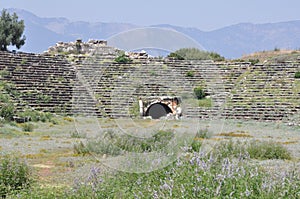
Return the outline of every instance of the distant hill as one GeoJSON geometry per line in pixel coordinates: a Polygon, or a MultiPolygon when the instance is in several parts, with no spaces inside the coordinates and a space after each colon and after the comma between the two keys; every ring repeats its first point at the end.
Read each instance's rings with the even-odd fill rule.
{"type": "MultiPolygon", "coordinates": [[[[272,50],[276,48],[283,49],[300,49],[300,20],[293,21],[277,23],[259,24],[243,23],[234,25],[211,31],[202,31],[196,28],[190,28],[174,26],[167,24],[155,25],[151,27],[169,28],[185,34],[194,39],[207,50],[216,52],[228,58],[238,58],[246,54],[259,51],[268,50],[272,50]]],[[[121,23],[105,23],[73,22],[65,18],[41,18],[27,11],[16,9],[9,9],[8,12],[16,12],[20,19],[24,19],[25,23],[25,34],[27,38],[25,46],[21,49],[22,51],[39,53],[47,50],[49,46],[53,46],[56,42],[61,41],[68,42],[80,38],[87,41],[89,39],[106,39],[118,33],[141,27],[133,24],[121,23]]]]}

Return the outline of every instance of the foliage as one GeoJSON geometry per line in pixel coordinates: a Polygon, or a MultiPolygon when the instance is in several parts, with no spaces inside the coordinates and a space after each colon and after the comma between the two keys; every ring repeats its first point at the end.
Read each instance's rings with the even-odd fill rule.
{"type": "MultiPolygon", "coordinates": [[[[208,152],[201,151],[196,148],[180,158],[165,168],[147,173],[130,173],[118,171],[105,173],[102,168],[92,167],[89,174],[86,178],[82,178],[75,180],[72,190],[65,187],[44,186],[44,187],[35,186],[11,196],[11,198],[64,198],[68,199],[91,198],[217,198],[215,199],[227,198],[299,198],[300,174],[298,168],[291,169],[285,172],[265,170],[263,166],[254,166],[247,151],[245,149],[254,143],[226,141],[217,144],[208,152]]],[[[201,130],[196,134],[196,138],[207,137],[208,130],[201,130]]]]}
{"type": "Polygon", "coordinates": [[[226,59],[217,53],[205,51],[195,48],[183,48],[169,54],[168,57],[172,57],[177,59],[180,60],[184,60],[182,59],[189,60],[205,60],[222,61],[226,59]]]}
{"type": "Polygon", "coordinates": [[[12,104],[12,99],[11,95],[13,95],[14,94],[13,89],[11,85],[3,81],[0,81],[0,117],[2,117],[6,120],[8,120],[8,121],[12,119],[15,112],[15,107],[13,103],[12,104]]]}
{"type": "Polygon", "coordinates": [[[31,123],[24,123],[22,126],[23,131],[26,132],[32,132],[34,128],[34,125],[31,123]]]}
{"type": "Polygon", "coordinates": [[[88,136],[84,133],[81,133],[77,131],[74,131],[70,133],[70,137],[73,138],[85,138],[88,136]]]}
{"type": "Polygon", "coordinates": [[[254,141],[250,143],[250,144],[246,149],[249,154],[251,158],[258,159],[263,159],[261,160],[268,159],[287,159],[287,160],[291,159],[291,155],[289,151],[284,147],[281,144],[273,142],[268,142],[254,141]]]}
{"type": "Polygon", "coordinates": [[[205,98],[206,94],[203,88],[201,87],[195,87],[194,90],[193,89],[195,95],[197,99],[201,99],[205,98]]]}
{"type": "Polygon", "coordinates": [[[189,71],[186,73],[186,77],[194,77],[194,71],[189,71]]]}
{"type": "Polygon", "coordinates": [[[199,102],[199,107],[212,107],[212,99],[210,98],[202,98],[204,99],[199,99],[198,104],[199,102]]]}
{"type": "Polygon", "coordinates": [[[110,130],[105,133],[104,138],[93,139],[93,140],[89,139],[85,144],[81,142],[74,145],[74,153],[77,154],[85,155],[93,153],[100,155],[107,155],[116,156],[121,154],[125,152],[137,152],[139,153],[155,151],[159,150],[166,146],[168,142],[172,139],[174,135],[172,131],[159,131],[154,135],[150,138],[145,139],[121,134],[110,130]]]}
{"type": "Polygon", "coordinates": [[[249,59],[248,61],[252,64],[250,65],[254,65],[258,63],[259,63],[259,59],[249,59]]]}
{"type": "Polygon", "coordinates": [[[167,57],[170,58],[172,58],[178,60],[184,60],[185,58],[177,53],[175,52],[170,53],[167,57]]]}
{"type": "Polygon", "coordinates": [[[114,175],[102,175],[99,168],[92,168],[89,176],[86,181],[80,183],[76,183],[70,196],[72,198],[298,198],[300,195],[299,191],[300,179],[299,171],[295,170],[282,174],[276,174],[273,176],[268,175],[262,168],[253,166],[244,152],[239,150],[238,159],[232,156],[229,149],[239,149],[242,142],[236,146],[234,142],[223,142],[214,148],[213,153],[194,152],[185,157],[179,159],[164,169],[158,170],[148,173],[139,174],[122,172],[118,172],[114,175]]]}
{"type": "Polygon", "coordinates": [[[30,170],[27,164],[22,161],[18,158],[13,156],[6,155],[0,158],[1,163],[0,164],[0,195],[3,197],[7,196],[6,195],[19,190],[28,188],[32,183],[33,181],[30,170]]]}
{"type": "Polygon", "coordinates": [[[18,117],[24,118],[28,118],[30,121],[35,122],[41,121],[44,122],[53,122],[53,115],[50,113],[39,111],[34,110],[30,109],[25,109],[24,111],[20,112],[17,113],[18,117]]]}
{"type": "Polygon", "coordinates": [[[300,78],[300,71],[298,71],[296,72],[294,77],[296,78],[300,78]]]}
{"type": "Polygon", "coordinates": [[[247,154],[250,158],[255,159],[265,160],[266,159],[287,159],[287,160],[291,159],[291,155],[289,151],[279,143],[264,141],[255,141],[255,140],[247,143],[236,141],[238,142],[233,142],[232,140],[224,142],[220,142],[222,143],[216,147],[217,149],[216,151],[220,152],[221,151],[220,155],[223,157],[227,157],[230,155],[237,157],[241,155],[239,154],[247,154]]]}
{"type": "Polygon", "coordinates": [[[124,54],[119,55],[121,56],[116,57],[114,61],[118,63],[126,64],[127,63],[131,63],[132,61],[129,57],[124,54]]]}
{"type": "Polygon", "coordinates": [[[7,94],[0,94],[0,117],[4,118],[5,120],[10,121],[12,119],[15,112],[15,107],[13,103],[12,104],[11,99],[9,95],[7,94]]]}
{"type": "Polygon", "coordinates": [[[7,51],[7,46],[12,45],[12,46],[16,46],[18,50],[19,48],[25,44],[25,37],[23,34],[25,26],[23,20],[18,21],[18,17],[15,13],[11,15],[6,11],[8,10],[3,9],[1,14],[0,21],[0,50],[3,51],[7,51]]]}

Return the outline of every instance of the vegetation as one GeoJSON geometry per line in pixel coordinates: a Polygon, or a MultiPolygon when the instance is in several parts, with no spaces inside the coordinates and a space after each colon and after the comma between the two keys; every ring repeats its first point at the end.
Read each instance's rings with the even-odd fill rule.
{"type": "Polygon", "coordinates": [[[213,103],[211,98],[202,98],[204,99],[200,99],[198,100],[199,106],[200,107],[212,107],[213,104],[211,103],[213,103]]]}
{"type": "Polygon", "coordinates": [[[2,198],[4,198],[8,195],[12,193],[14,193],[22,189],[24,189],[29,188],[33,181],[30,170],[27,164],[22,161],[18,158],[14,156],[4,155],[6,156],[1,157],[0,160],[0,194],[2,198]]]}
{"type": "Polygon", "coordinates": [[[222,61],[226,59],[217,53],[205,51],[197,49],[198,48],[183,48],[169,54],[168,57],[171,57],[180,60],[205,60],[222,61]]]}
{"type": "Polygon", "coordinates": [[[266,160],[264,159],[284,159],[288,160],[291,159],[291,155],[289,151],[284,147],[280,144],[273,142],[269,142],[253,141],[248,145],[246,149],[250,156],[250,158],[266,160]]]}
{"type": "Polygon", "coordinates": [[[116,57],[114,61],[118,63],[126,64],[127,63],[131,63],[132,61],[129,57],[124,54],[119,55],[121,56],[116,57]]]}
{"type": "Polygon", "coordinates": [[[189,71],[186,73],[186,77],[194,77],[194,71],[189,71]]]}
{"type": "Polygon", "coordinates": [[[5,119],[5,120],[9,121],[12,119],[15,112],[15,107],[12,101],[12,97],[15,93],[12,85],[6,82],[2,81],[0,81],[0,117],[5,119]]]}
{"type": "Polygon", "coordinates": [[[170,58],[172,58],[176,60],[184,60],[185,58],[179,54],[175,52],[170,53],[167,57],[170,58]]]}
{"type": "Polygon", "coordinates": [[[174,135],[171,131],[158,131],[153,137],[146,139],[134,137],[126,135],[120,135],[116,132],[110,130],[105,133],[105,137],[97,139],[89,140],[85,144],[81,142],[74,145],[74,153],[76,154],[85,155],[93,153],[100,155],[104,155],[116,156],[121,154],[127,151],[132,152],[137,152],[139,153],[155,151],[159,150],[166,146],[170,140],[174,135]]]}
{"type": "Polygon", "coordinates": [[[193,91],[194,91],[194,94],[196,98],[200,100],[201,99],[205,98],[206,94],[203,88],[201,87],[195,87],[193,91]]]}
{"type": "Polygon", "coordinates": [[[296,78],[300,78],[300,71],[298,71],[296,72],[294,77],[296,78]]]}
{"type": "Polygon", "coordinates": [[[8,10],[3,9],[1,13],[0,22],[0,50],[3,51],[7,51],[7,46],[12,45],[12,46],[16,46],[17,49],[19,49],[25,44],[25,40],[26,38],[23,34],[25,26],[23,20],[18,21],[18,17],[15,13],[11,15],[6,11],[8,10]]]}
{"type": "MultiPolygon", "coordinates": [[[[92,168],[89,176],[84,183],[76,183],[72,191],[64,194],[70,198],[242,198],[298,198],[300,195],[299,191],[300,179],[299,171],[295,170],[284,173],[279,173],[274,176],[270,176],[268,172],[257,166],[253,166],[249,160],[249,156],[243,149],[244,143],[238,143],[230,141],[228,142],[222,142],[214,147],[212,153],[203,153],[198,150],[201,143],[197,147],[195,142],[190,155],[181,158],[167,167],[163,169],[155,171],[149,173],[135,174],[123,172],[118,172],[113,175],[101,175],[99,168],[92,168]]],[[[264,150],[260,146],[258,150],[264,150]]]]}

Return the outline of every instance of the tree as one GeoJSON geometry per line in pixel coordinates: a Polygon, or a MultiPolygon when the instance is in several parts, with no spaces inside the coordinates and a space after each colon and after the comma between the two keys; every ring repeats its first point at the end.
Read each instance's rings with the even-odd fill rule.
{"type": "Polygon", "coordinates": [[[24,20],[18,20],[18,17],[16,13],[14,13],[11,15],[8,13],[6,9],[3,9],[1,14],[0,21],[0,50],[3,51],[7,51],[7,46],[11,45],[16,47],[18,49],[25,44],[26,37],[23,34],[25,26],[24,24],[24,20]]]}

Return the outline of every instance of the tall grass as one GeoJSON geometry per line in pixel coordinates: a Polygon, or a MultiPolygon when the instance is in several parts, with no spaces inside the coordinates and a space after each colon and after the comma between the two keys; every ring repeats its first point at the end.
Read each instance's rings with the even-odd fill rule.
{"type": "Polygon", "coordinates": [[[27,164],[15,156],[7,155],[5,155],[0,158],[0,196],[3,198],[12,193],[16,192],[20,190],[29,188],[33,181],[29,167],[27,164]]]}
{"type": "MultiPolygon", "coordinates": [[[[264,168],[257,166],[253,166],[249,161],[252,155],[252,151],[247,147],[252,146],[254,147],[253,143],[247,143],[228,141],[230,142],[222,142],[215,146],[214,150],[210,153],[194,152],[187,156],[181,158],[164,169],[142,174],[136,174],[119,172],[115,175],[101,175],[99,168],[93,168],[88,179],[84,183],[76,184],[73,191],[76,193],[71,197],[78,198],[88,197],[93,198],[300,198],[300,193],[299,189],[300,183],[300,174],[298,170],[287,171],[286,173],[275,173],[272,175],[268,174],[264,168]]],[[[266,148],[262,145],[269,143],[257,142],[258,151],[266,148]]],[[[273,144],[273,150],[279,151],[273,144]]],[[[280,156],[270,156],[278,158],[280,156]]],[[[280,157],[285,159],[285,156],[280,157]]]]}

